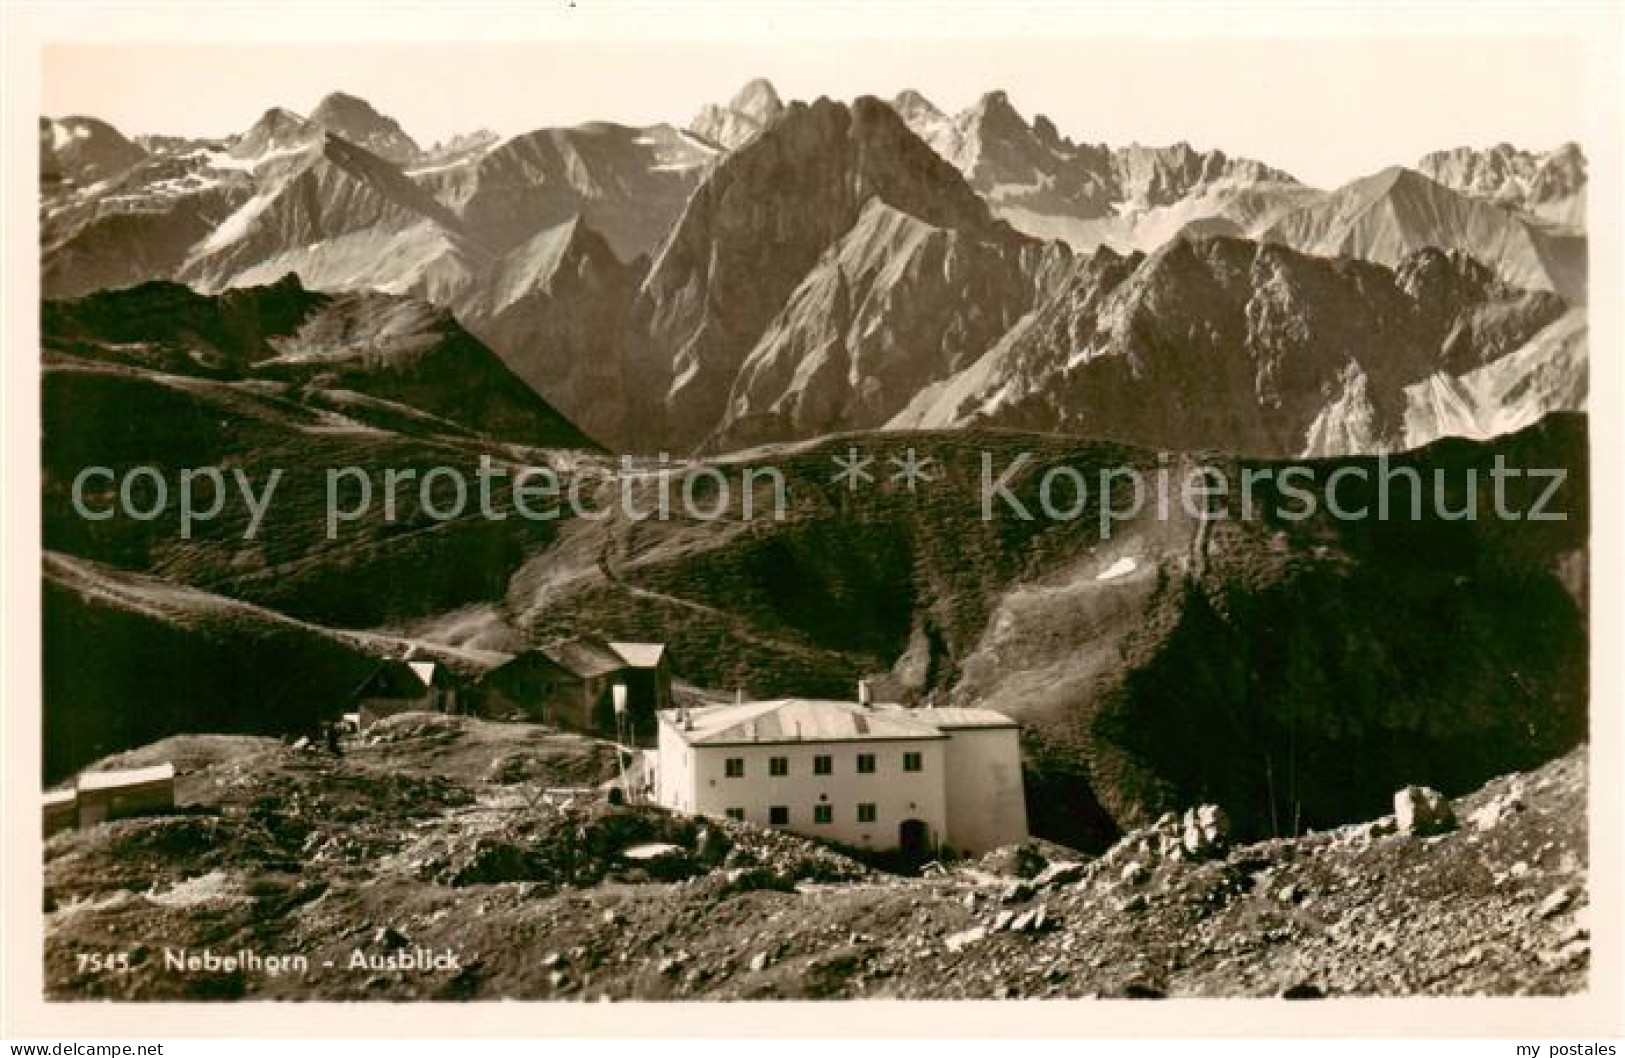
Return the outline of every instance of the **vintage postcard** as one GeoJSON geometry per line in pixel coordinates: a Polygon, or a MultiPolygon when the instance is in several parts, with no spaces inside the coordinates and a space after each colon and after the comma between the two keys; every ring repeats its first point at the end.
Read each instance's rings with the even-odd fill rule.
{"type": "Polygon", "coordinates": [[[1604,559],[1619,416],[1620,8],[1366,10],[878,8],[860,21],[801,6],[644,8],[586,4],[539,7],[14,7],[7,51],[8,455],[17,534],[8,534],[7,986],[21,1035],[238,1033],[443,1033],[446,1004],[506,1004],[470,1031],[615,1033],[634,1002],[664,1031],[842,1032],[798,1001],[856,1002],[853,1025],[919,1032],[1263,1031],[1608,1036],[1619,1030],[1618,692],[1619,558],[1604,559]]]}

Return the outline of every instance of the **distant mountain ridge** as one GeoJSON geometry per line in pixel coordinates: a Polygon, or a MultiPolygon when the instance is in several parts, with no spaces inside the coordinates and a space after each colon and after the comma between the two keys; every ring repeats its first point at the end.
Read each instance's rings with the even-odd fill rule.
{"type": "MultiPolygon", "coordinates": [[[[893,429],[995,425],[1107,437],[1168,448],[1225,450],[1266,456],[1340,455],[1405,449],[1436,439],[1424,421],[1407,416],[1407,389],[1435,379],[1459,380],[1522,349],[1569,312],[1557,295],[1514,289],[1467,255],[1424,249],[1409,255],[1393,270],[1360,261],[1326,259],[1244,240],[1214,237],[1177,240],[1153,254],[1120,256],[1105,248],[1074,259],[1059,288],[981,358],[951,379],[926,388],[889,423],[893,429]]],[[[1544,410],[1563,408],[1584,392],[1584,370],[1561,343],[1548,352],[1559,378],[1548,383],[1556,397],[1544,410]]],[[[1512,407],[1537,395],[1504,396],[1512,407]]],[[[1487,423],[1500,413],[1479,409],[1487,423]]],[[[1526,378],[1538,373],[1526,357],[1526,378]]]]}
{"type": "Polygon", "coordinates": [[[1507,281],[1529,288],[1555,291],[1574,303],[1586,300],[1586,246],[1584,237],[1552,231],[1526,217],[1458,193],[1413,170],[1393,167],[1353,182],[1319,200],[1282,214],[1257,236],[1315,255],[1353,257],[1394,267],[1408,254],[1427,247],[1468,252],[1507,281]]]}
{"type": "Polygon", "coordinates": [[[1229,195],[1263,191],[1279,197],[1285,206],[1309,191],[1289,174],[1248,158],[1230,158],[1222,151],[1199,152],[1184,143],[1159,148],[1134,145],[1114,149],[1102,144],[1076,143],[1060,134],[1051,120],[1038,114],[1029,125],[1002,90],[986,93],[974,105],[951,117],[912,89],[898,95],[891,104],[917,134],[957,168],[1003,219],[1034,237],[1064,239],[1076,249],[1089,250],[1103,243],[1119,248],[1152,249],[1172,233],[1163,212],[1185,201],[1207,201],[1205,208],[1179,222],[1225,215],[1229,195]]]}
{"type": "Polygon", "coordinates": [[[1222,151],[1197,152],[1184,142],[1161,148],[1136,145],[1113,149],[1102,145],[1076,144],[1059,133],[1051,120],[1039,114],[1029,126],[1003,91],[987,92],[970,108],[950,118],[917,92],[905,91],[893,101],[893,106],[917,134],[965,174],[972,186],[996,204],[1045,204],[1073,209],[1080,218],[1107,216],[1121,207],[1144,209],[1167,205],[1200,189],[1222,183],[1267,183],[1297,185],[1295,177],[1251,159],[1227,157],[1222,151]]]}
{"type": "Polygon", "coordinates": [[[1504,143],[1480,151],[1465,146],[1424,155],[1414,168],[1440,184],[1511,209],[1570,227],[1583,229],[1585,221],[1586,158],[1577,144],[1567,143],[1549,152],[1529,152],[1504,143]]]}
{"type": "MultiPolygon", "coordinates": [[[[997,90],[951,117],[913,90],[891,99],[785,104],[769,81],[756,79],[724,103],[705,106],[686,129],[596,122],[509,137],[475,133],[423,150],[398,123],[359,98],[332,92],[307,117],[276,107],[224,144],[150,137],[133,144],[108,126],[42,123],[42,204],[43,289],[56,298],[166,278],[209,292],[275,283],[291,272],[309,289],[405,295],[446,309],[561,413],[607,445],[643,451],[717,450],[878,427],[1016,419],[1032,429],[1122,429],[1141,437],[1130,409],[1102,415],[1088,310],[1146,254],[1159,259],[1182,241],[1218,237],[1278,245],[1322,258],[1368,260],[1397,271],[1424,249],[1471,256],[1512,290],[1556,292],[1574,311],[1534,312],[1553,330],[1536,343],[1521,313],[1468,328],[1456,346],[1495,349],[1479,366],[1407,374],[1399,394],[1361,395],[1370,378],[1337,376],[1348,361],[1330,364],[1315,406],[1330,416],[1310,439],[1295,418],[1261,428],[1277,411],[1227,383],[1206,395],[1226,427],[1202,436],[1215,446],[1267,452],[1388,450],[1455,429],[1479,436],[1543,410],[1583,407],[1585,389],[1585,236],[1567,218],[1583,217],[1585,158],[1571,145],[1541,156],[1506,148],[1429,154],[1421,172],[1394,167],[1330,192],[1307,187],[1269,164],[1187,146],[1117,148],[1071,140],[1040,114],[1029,121],[997,90]],[[1042,329],[1064,319],[1069,329],[1044,339],[1045,355],[1025,353],[1042,329]],[[1507,333],[1530,343],[1513,356],[1507,333]]],[[[1295,290],[1299,327],[1345,326],[1355,335],[1380,303],[1331,283],[1295,290]]],[[[1133,313],[1156,326],[1187,319],[1183,305],[1164,298],[1133,313]]],[[[1367,321],[1367,333],[1400,333],[1413,321],[1367,321]]],[[[1337,344],[1307,337],[1296,356],[1337,344]]]]}

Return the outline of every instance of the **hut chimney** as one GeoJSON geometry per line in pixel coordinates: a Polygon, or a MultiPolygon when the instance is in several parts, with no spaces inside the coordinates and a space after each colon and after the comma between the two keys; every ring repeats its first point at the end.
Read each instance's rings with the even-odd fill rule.
{"type": "Polygon", "coordinates": [[[871,695],[868,681],[865,679],[859,679],[857,689],[857,696],[858,704],[866,708],[871,707],[871,695]]]}

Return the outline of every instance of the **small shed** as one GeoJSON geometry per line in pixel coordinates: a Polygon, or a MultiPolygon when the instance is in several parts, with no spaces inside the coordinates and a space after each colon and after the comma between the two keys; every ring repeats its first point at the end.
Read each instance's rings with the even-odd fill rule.
{"type": "Polygon", "coordinates": [[[77,821],[79,826],[89,826],[106,821],[167,811],[175,806],[175,768],[171,762],[145,768],[92,772],[81,775],[76,781],[77,821]]]}
{"type": "Polygon", "coordinates": [[[671,652],[664,643],[613,641],[609,646],[627,662],[622,676],[628,688],[628,702],[630,710],[641,726],[653,726],[655,716],[671,707],[671,652]]]}

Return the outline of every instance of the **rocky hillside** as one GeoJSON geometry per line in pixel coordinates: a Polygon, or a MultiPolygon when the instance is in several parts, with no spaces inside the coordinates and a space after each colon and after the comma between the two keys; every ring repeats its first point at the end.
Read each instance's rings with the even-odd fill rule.
{"type": "Polygon", "coordinates": [[[494,265],[488,277],[453,299],[453,312],[475,329],[483,341],[501,352],[510,369],[591,436],[615,447],[635,432],[626,394],[638,389],[645,381],[629,372],[625,352],[630,336],[627,315],[642,274],[640,266],[622,264],[607,241],[578,217],[543,231],[509,251],[494,265]]]}
{"type": "Polygon", "coordinates": [[[829,249],[796,288],[746,356],[728,396],[722,420],[706,444],[718,451],[881,425],[900,412],[918,391],[967,367],[1025,313],[1033,298],[1034,253],[1016,241],[934,226],[875,197],[864,206],[852,228],[829,249]]]}
{"type": "Polygon", "coordinates": [[[474,673],[492,658],[393,637],[329,630],[231,599],[57,553],[45,553],[43,602],[45,723],[43,774],[50,783],[119,748],[142,744],[178,731],[244,732],[274,735],[314,731],[331,716],[330,704],[344,689],[357,687],[383,655],[399,656],[409,649],[474,673]],[[101,653],[95,666],[84,664],[87,643],[100,644],[101,653]]]}
{"type": "Polygon", "coordinates": [[[668,125],[638,128],[597,121],[574,128],[540,129],[505,141],[465,168],[418,178],[454,210],[471,239],[498,253],[519,244],[540,231],[579,217],[604,236],[621,259],[626,262],[653,251],[682,210],[687,197],[701,179],[718,150],[668,125]]]}
{"type": "Polygon", "coordinates": [[[1582,410],[1586,371],[1569,344],[1531,345],[1566,312],[1561,297],[1509,287],[1469,256],[1426,249],[1407,256],[1392,270],[1361,262],[1308,256],[1265,244],[1215,237],[1176,240],[1153,254],[1123,257],[1106,248],[1072,261],[1052,294],[961,373],[922,390],[889,424],[895,428],[939,428],[981,423],[1109,437],[1173,449],[1213,448],[1268,455],[1372,453],[1416,447],[1450,431],[1488,437],[1470,421],[1492,423],[1526,405],[1582,410]],[[1473,411],[1433,419],[1411,407],[1422,402],[1421,388],[1483,390],[1467,377],[1518,352],[1501,370],[1526,382],[1520,393],[1463,400],[1473,411]]]}
{"type": "Polygon", "coordinates": [[[1092,860],[1053,846],[1012,848],[912,878],[881,873],[799,838],[734,823],[700,825],[653,810],[543,797],[542,788],[590,785],[612,773],[605,746],[543,729],[406,714],[332,755],[256,738],[172,738],[109,763],[176,762],[180,809],[173,815],[116,822],[54,837],[45,848],[46,986],[51,999],[602,1000],[682,999],[1316,997],[1428,995],[1562,995],[1586,988],[1590,948],[1583,749],[1530,773],[1504,776],[1454,803],[1459,826],[1437,834],[1395,832],[1394,818],[1261,843],[1184,842],[1176,827],[1146,827],[1092,860]],[[165,949],[229,956],[244,948],[306,958],[304,972],[166,971],[165,949]],[[132,952],[130,973],[90,974],[75,964],[88,944],[132,952]],[[388,968],[421,950],[440,955],[444,965],[423,973],[388,968]]]}
{"type": "MultiPolygon", "coordinates": [[[[1243,834],[1266,834],[1295,814],[1316,827],[1364,817],[1419,768],[1433,785],[1460,792],[1501,770],[1531,766],[1573,745],[1585,732],[1584,421],[1558,417],[1497,444],[1443,443],[1399,461],[1423,474],[1445,473],[1451,503],[1461,503],[1468,468],[1479,468],[1478,520],[1448,522],[1424,507],[1421,519],[1339,521],[1323,509],[1307,521],[1261,516],[1205,531],[1172,500],[1165,519],[1152,504],[1102,537],[1094,491],[1075,521],[1024,520],[999,499],[982,519],[983,457],[1000,473],[1028,454],[1009,480],[1017,500],[1036,513],[1046,472],[1070,466],[1094,488],[1102,469],[1167,467],[1176,490],[1195,458],[1160,462],[1155,452],[1023,435],[860,436],[756,456],[785,473],[792,504],[781,523],[614,522],[564,526],[558,545],[514,573],[502,608],[535,638],[586,627],[669,642],[685,676],[702,685],[757,694],[844,694],[866,674],[884,694],[1000,708],[1024,723],[1036,832],[1087,848],[1161,811],[1210,796],[1225,803],[1243,834]],[[1486,476],[1498,453],[1510,466],[1567,468],[1562,523],[1507,522],[1492,517],[1486,476]],[[828,476],[852,443],[884,467],[911,448],[934,459],[935,482],[915,493],[894,482],[855,495],[828,476]]],[[[1404,482],[1353,490],[1362,502],[1411,513],[1404,482]]],[[[1298,508],[1284,496],[1264,489],[1257,510],[1298,508]]],[[[1253,463],[1218,457],[1232,487],[1253,463]]],[[[1312,463],[1318,481],[1346,463],[1312,463]]]]}
{"type": "MultiPolygon", "coordinates": [[[[302,390],[307,401],[320,390],[334,403],[360,396],[443,421],[447,431],[541,447],[590,447],[592,443],[445,312],[415,299],[375,293],[330,295],[307,292],[296,276],[290,275],[269,286],[233,290],[213,298],[176,284],[157,282],[71,301],[44,303],[41,336],[45,351],[91,361],[100,368],[115,364],[210,377],[230,386],[261,392],[265,380],[302,390]]],[[[48,424],[66,433],[77,414],[69,401],[62,406],[63,421],[48,424]]],[[[168,379],[152,378],[157,385],[174,384],[168,379]]]]}
{"type": "Polygon", "coordinates": [[[246,170],[215,167],[209,159],[229,159],[224,151],[202,148],[175,153],[155,153],[115,176],[85,188],[44,187],[41,221],[41,287],[46,297],[70,297],[177,276],[195,248],[209,238],[255,194],[253,180],[246,170]]]}
{"type": "Polygon", "coordinates": [[[177,278],[206,291],[266,282],[292,271],[313,287],[332,290],[373,289],[407,292],[425,289],[437,275],[473,267],[458,246],[455,222],[450,211],[391,164],[337,136],[320,132],[308,146],[262,160],[254,171],[255,193],[191,251],[177,278]]]}

